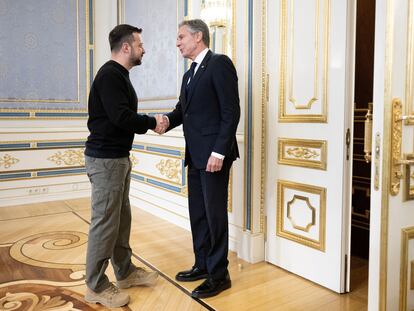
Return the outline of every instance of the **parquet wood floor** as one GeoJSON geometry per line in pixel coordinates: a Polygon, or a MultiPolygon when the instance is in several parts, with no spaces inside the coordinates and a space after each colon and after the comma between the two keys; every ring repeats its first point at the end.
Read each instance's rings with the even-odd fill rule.
{"type": "MultiPolygon", "coordinates": [[[[240,259],[231,251],[229,257],[230,262],[229,269],[233,286],[218,296],[202,300],[191,299],[190,293],[201,281],[186,283],[174,281],[175,272],[191,267],[193,260],[191,237],[189,232],[139,209],[134,206],[131,240],[135,264],[160,271],[160,278],[154,286],[132,288],[127,290],[131,297],[131,304],[117,310],[296,310],[367,310],[367,274],[368,267],[365,261],[354,258],[352,266],[353,291],[342,296],[268,263],[250,264],[240,259]]],[[[60,311],[82,310],[107,310],[99,305],[91,305],[83,302],[83,295],[86,289],[84,282],[84,269],[88,227],[90,217],[89,198],[6,207],[0,207],[0,310],[29,310],[31,306],[36,306],[37,310],[48,310],[55,305],[60,311]]],[[[110,280],[115,280],[110,266],[107,271],[110,280]]]]}

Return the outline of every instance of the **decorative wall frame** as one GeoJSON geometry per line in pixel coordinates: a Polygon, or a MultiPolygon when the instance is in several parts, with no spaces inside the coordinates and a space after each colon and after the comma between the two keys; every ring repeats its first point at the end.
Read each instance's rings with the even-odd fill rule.
{"type": "Polygon", "coordinates": [[[2,31],[17,33],[21,34],[15,36],[16,42],[10,42],[17,48],[8,53],[3,53],[0,65],[0,119],[75,119],[87,117],[86,107],[90,84],[93,76],[94,56],[94,35],[93,18],[94,0],[81,1],[77,0],[65,1],[42,1],[30,0],[22,2],[12,0],[3,2],[4,10],[12,12],[0,20],[0,37],[2,31]],[[17,66],[9,66],[15,62],[16,57],[20,58],[17,66]],[[21,16],[17,21],[12,16],[21,16]],[[15,50],[20,51],[21,55],[16,55],[15,50]]]}
{"type": "Polygon", "coordinates": [[[278,163],[283,164],[323,170],[326,170],[327,166],[327,141],[317,140],[294,139],[284,138],[278,138],[278,163]]]}
{"type": "Polygon", "coordinates": [[[138,143],[133,145],[131,153],[131,158],[134,158],[133,162],[134,164],[132,169],[131,178],[136,181],[176,194],[187,196],[187,178],[186,169],[184,165],[185,156],[185,152],[184,148],[166,146],[162,145],[138,143]]]}
{"type": "Polygon", "coordinates": [[[144,113],[161,113],[169,111],[176,105],[178,97],[179,85],[181,82],[181,74],[180,65],[183,61],[176,46],[176,31],[179,21],[183,19],[182,10],[183,12],[184,2],[178,0],[174,1],[164,0],[157,2],[140,2],[128,0],[118,0],[117,4],[118,10],[118,22],[127,23],[143,29],[142,36],[145,48],[147,52],[143,59],[142,65],[134,68],[130,71],[130,77],[139,99],[139,112],[144,113]],[[160,5],[159,11],[155,6],[160,5]],[[154,20],[159,21],[154,24],[154,20]]]}
{"type": "Polygon", "coordinates": [[[330,0],[315,0],[314,8],[311,8],[311,2],[307,2],[306,7],[303,2],[288,0],[281,0],[281,7],[280,52],[280,84],[279,107],[279,122],[327,122],[327,91],[328,69],[330,0]],[[296,29],[295,18],[304,17],[314,21],[314,25],[310,25],[305,29],[296,29]],[[302,51],[300,65],[301,69],[299,74],[295,70],[299,65],[299,60],[295,59],[297,50],[302,51]],[[307,98],[298,98],[298,94],[294,91],[300,88],[302,93],[306,93],[307,98]],[[308,38],[314,38],[314,40],[308,40],[308,38]],[[309,55],[303,54],[309,51],[309,55]],[[296,87],[298,83],[301,87],[296,87]]]}
{"type": "MultiPolygon", "coordinates": [[[[404,167],[404,191],[404,200],[406,201],[410,200],[414,200],[414,169],[413,171],[414,165],[409,164],[405,164],[404,167]]],[[[412,154],[410,155],[405,155],[405,159],[408,160],[414,160],[414,158],[412,154]]]]}
{"type": "Polygon", "coordinates": [[[326,203],[326,189],[321,187],[306,184],[302,184],[288,181],[278,180],[277,187],[277,204],[276,235],[306,246],[325,252],[326,203]]]}
{"type": "Polygon", "coordinates": [[[0,145],[0,182],[3,181],[28,179],[32,179],[44,177],[57,177],[83,174],[85,173],[83,152],[85,141],[79,140],[40,140],[38,141],[28,141],[2,142],[0,145]]]}

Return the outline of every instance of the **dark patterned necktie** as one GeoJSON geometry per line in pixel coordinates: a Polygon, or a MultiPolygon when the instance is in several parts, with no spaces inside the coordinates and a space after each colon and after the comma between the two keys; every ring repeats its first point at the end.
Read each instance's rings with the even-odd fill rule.
{"type": "Polygon", "coordinates": [[[189,72],[186,88],[188,90],[191,83],[191,81],[194,75],[195,69],[197,65],[197,63],[195,62],[193,62],[190,67],[189,72]]]}

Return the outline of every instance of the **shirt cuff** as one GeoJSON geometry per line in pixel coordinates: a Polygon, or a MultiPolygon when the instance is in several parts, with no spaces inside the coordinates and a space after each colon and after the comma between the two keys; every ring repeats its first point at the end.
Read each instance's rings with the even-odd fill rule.
{"type": "Polygon", "coordinates": [[[221,154],[214,152],[212,152],[211,155],[212,156],[217,158],[221,160],[224,160],[225,156],[221,154]]]}

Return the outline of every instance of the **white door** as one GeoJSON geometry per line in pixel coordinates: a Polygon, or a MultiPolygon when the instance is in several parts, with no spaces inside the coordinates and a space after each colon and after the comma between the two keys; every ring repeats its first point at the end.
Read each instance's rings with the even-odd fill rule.
{"type": "Polygon", "coordinates": [[[352,134],[347,130],[352,128],[351,116],[353,97],[353,69],[352,64],[353,50],[352,35],[354,20],[353,1],[335,0],[272,0],[267,2],[267,68],[269,76],[269,89],[267,141],[266,213],[267,223],[266,260],[274,264],[337,292],[344,292],[346,288],[349,247],[349,176],[352,151],[348,148],[352,134]]]}
{"type": "Polygon", "coordinates": [[[372,170],[370,242],[368,310],[414,310],[414,167],[412,159],[414,159],[414,6],[414,0],[376,0],[376,8],[374,76],[373,150],[374,150],[372,170]]]}

